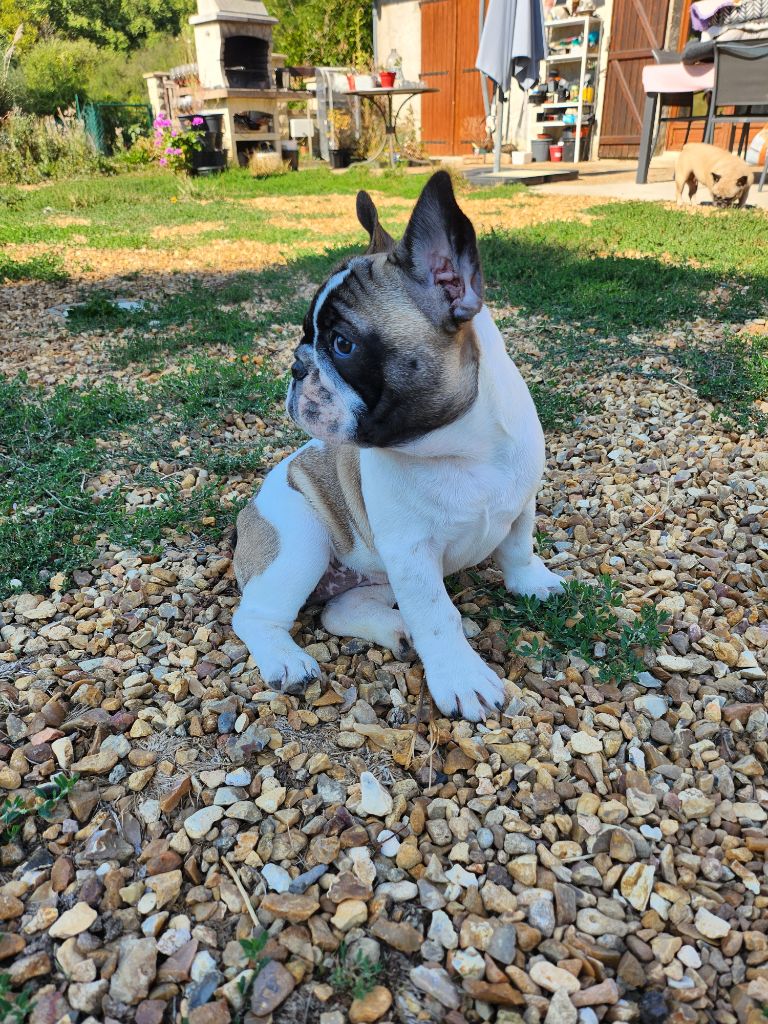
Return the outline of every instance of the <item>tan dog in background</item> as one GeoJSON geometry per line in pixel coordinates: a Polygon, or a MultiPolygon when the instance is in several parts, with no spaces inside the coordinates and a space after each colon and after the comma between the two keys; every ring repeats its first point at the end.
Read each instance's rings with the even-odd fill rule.
{"type": "Polygon", "coordinates": [[[677,161],[675,172],[676,197],[678,204],[682,204],[684,185],[688,185],[689,201],[693,198],[700,182],[710,191],[715,207],[745,206],[752,181],[752,169],[742,159],[719,147],[704,143],[689,143],[684,146],[677,161]]]}

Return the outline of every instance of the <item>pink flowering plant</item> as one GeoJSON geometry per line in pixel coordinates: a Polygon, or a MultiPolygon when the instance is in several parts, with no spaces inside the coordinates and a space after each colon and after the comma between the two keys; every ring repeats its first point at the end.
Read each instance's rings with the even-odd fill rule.
{"type": "Polygon", "coordinates": [[[171,119],[162,110],[154,120],[154,145],[159,165],[177,172],[188,172],[192,167],[193,154],[201,150],[203,146],[204,118],[197,116],[192,119],[192,126],[188,128],[175,128],[171,119]]]}

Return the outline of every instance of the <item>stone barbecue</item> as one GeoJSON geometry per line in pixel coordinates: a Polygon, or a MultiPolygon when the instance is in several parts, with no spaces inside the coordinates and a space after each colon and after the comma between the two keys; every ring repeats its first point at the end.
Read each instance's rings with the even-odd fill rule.
{"type": "Polygon", "coordinates": [[[222,148],[229,164],[246,163],[251,151],[282,153],[281,129],[287,129],[287,100],[297,98],[297,91],[283,88],[288,76],[282,55],[272,52],[272,33],[278,19],[270,16],[262,0],[197,0],[197,12],[188,19],[194,31],[196,63],[145,76],[153,109],[167,111],[176,116],[194,114],[221,115],[222,148]]]}

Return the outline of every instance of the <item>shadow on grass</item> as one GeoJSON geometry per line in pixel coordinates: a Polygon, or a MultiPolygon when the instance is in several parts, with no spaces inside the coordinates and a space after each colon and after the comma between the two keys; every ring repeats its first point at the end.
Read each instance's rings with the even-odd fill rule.
{"type": "Polygon", "coordinates": [[[607,336],[656,331],[699,318],[728,323],[738,323],[764,313],[768,295],[768,273],[745,274],[735,268],[677,265],[649,256],[631,257],[617,253],[594,253],[594,241],[588,237],[578,239],[579,244],[555,244],[536,230],[505,234],[491,234],[480,241],[489,298],[495,303],[517,307],[529,314],[542,315],[572,327],[593,328],[607,336]]]}
{"type": "MultiPolygon", "coordinates": [[[[50,395],[19,382],[2,382],[0,421],[0,562],[6,587],[14,577],[32,589],[55,571],[67,572],[90,561],[105,543],[158,545],[165,530],[199,530],[213,518],[233,476],[262,469],[259,445],[220,443],[222,417],[237,411],[271,417],[283,388],[272,373],[252,369],[254,342],[273,326],[282,326],[281,344],[290,344],[292,326],[299,330],[312,286],[318,286],[340,260],[363,248],[340,247],[255,273],[200,275],[195,285],[137,312],[115,309],[111,295],[95,288],[84,291],[85,304],[72,316],[70,330],[103,333],[105,357],[115,365],[181,366],[147,391],[116,384],[88,391],[68,386],[50,395]],[[219,479],[194,495],[182,495],[170,477],[190,466],[208,467],[219,479]],[[123,492],[139,484],[164,490],[166,501],[130,514],[123,492]],[[115,469],[120,477],[116,487],[98,498],[82,486],[85,479],[115,469]],[[173,464],[162,480],[151,467],[159,458],[173,464]],[[230,354],[200,361],[213,345],[225,346],[230,354]],[[191,432],[198,440],[181,451],[175,438],[191,432]]],[[[647,238],[648,226],[638,212],[601,208],[592,223],[544,225],[508,234],[492,234],[479,240],[490,299],[539,318],[540,327],[513,317],[512,332],[534,331],[541,358],[534,366],[532,389],[545,430],[567,430],[580,410],[579,393],[587,394],[587,373],[613,362],[653,350],[657,335],[695,317],[730,325],[764,313],[768,290],[763,250],[738,255],[754,226],[749,219],[734,220],[737,239],[711,250],[722,229],[723,218],[668,220],[666,224],[700,232],[688,241],[702,266],[675,264],[668,250],[680,245],[647,238]],[[626,253],[654,247],[653,254],[634,259],[626,253]]],[[[768,392],[768,342],[716,334],[712,342],[663,352],[689,372],[692,383],[732,429],[766,431],[768,424],[754,403],[768,392]]],[[[130,291],[141,297],[142,277],[134,277],[130,291]]],[[[234,518],[230,507],[218,517],[226,524],[234,518]]]]}

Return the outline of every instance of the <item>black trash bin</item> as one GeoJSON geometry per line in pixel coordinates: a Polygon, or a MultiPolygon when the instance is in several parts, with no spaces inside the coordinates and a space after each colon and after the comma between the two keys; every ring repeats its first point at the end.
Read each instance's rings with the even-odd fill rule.
{"type": "Polygon", "coordinates": [[[282,158],[289,166],[292,171],[299,171],[299,145],[297,141],[293,140],[285,140],[281,142],[282,158]]]}

